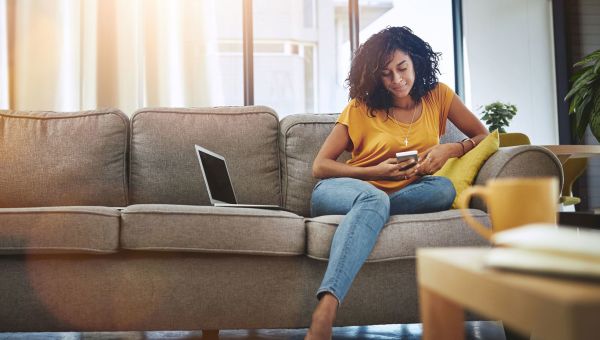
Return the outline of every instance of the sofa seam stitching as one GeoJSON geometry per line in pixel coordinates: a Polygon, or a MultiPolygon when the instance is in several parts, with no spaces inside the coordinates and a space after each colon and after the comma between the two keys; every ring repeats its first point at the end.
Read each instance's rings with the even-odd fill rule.
{"type": "Polygon", "coordinates": [[[207,110],[213,110],[216,108],[207,108],[206,107],[207,111],[177,111],[176,109],[168,108],[153,108],[143,109],[136,111],[132,117],[132,120],[138,116],[142,114],[165,113],[177,114],[206,115],[227,115],[232,116],[245,115],[260,114],[258,115],[266,114],[276,118],[279,123],[278,117],[275,111],[271,108],[267,106],[239,106],[237,107],[233,106],[230,108],[236,108],[240,109],[249,108],[265,108],[268,110],[261,110],[255,111],[249,110],[246,112],[210,112],[207,110]]]}
{"type": "Polygon", "coordinates": [[[161,247],[157,246],[141,247],[134,247],[128,246],[120,248],[127,250],[153,250],[157,251],[164,250],[166,251],[171,250],[196,250],[190,252],[201,253],[206,253],[235,254],[260,254],[273,255],[273,254],[285,256],[286,255],[306,255],[302,252],[285,252],[250,250],[247,249],[239,250],[213,249],[209,248],[179,247],[161,247]]]}
{"type": "MultiPolygon", "coordinates": [[[[390,258],[380,259],[369,259],[365,260],[365,263],[372,263],[387,262],[401,260],[405,260],[416,259],[416,255],[407,255],[405,256],[398,256],[390,258]]],[[[328,261],[329,259],[330,258],[325,258],[313,255],[305,254],[306,257],[316,260],[323,261],[328,261]]]]}
{"type": "Polygon", "coordinates": [[[123,157],[123,193],[124,201],[127,206],[128,203],[128,173],[127,169],[128,157],[128,148],[129,150],[128,144],[129,122],[128,118],[123,117],[124,113],[118,109],[117,112],[112,112],[110,113],[118,116],[124,124],[125,129],[123,157]],[[118,112],[122,114],[116,113],[118,112]]]}
{"type": "MultiPolygon", "coordinates": [[[[285,156],[283,162],[285,163],[284,166],[286,174],[282,178],[282,192],[283,206],[287,208],[287,200],[288,184],[289,186],[288,179],[289,175],[288,166],[287,148],[288,144],[287,143],[289,127],[288,127],[283,135],[284,139],[283,148],[283,153],[285,156]],[[285,187],[285,194],[283,194],[284,189],[285,187]],[[283,182],[283,181],[285,180],[285,186],[283,182]]],[[[283,173],[283,169],[282,167],[282,171],[283,173]]]]}
{"type": "MultiPolygon", "coordinates": [[[[0,211],[0,216],[7,215],[33,214],[61,214],[84,215],[92,215],[110,217],[115,217],[119,218],[123,215],[120,214],[114,215],[107,213],[94,212],[76,211],[1,211],[4,209],[15,209],[15,208],[3,208],[0,211]]],[[[17,210],[22,208],[16,208],[17,210]]]]}
{"type": "Polygon", "coordinates": [[[47,246],[49,247],[39,246],[29,247],[27,246],[22,247],[0,247],[0,252],[7,250],[74,250],[70,253],[75,253],[77,250],[82,251],[86,251],[94,253],[117,253],[121,249],[117,247],[117,248],[113,250],[100,250],[92,248],[78,247],[55,247],[47,246]]]}
{"type": "Polygon", "coordinates": [[[279,140],[279,132],[281,128],[279,117],[276,114],[277,129],[275,137],[276,141],[276,147],[277,163],[278,171],[279,197],[279,204],[284,207],[283,185],[282,180],[283,182],[283,177],[281,165],[280,145],[279,140]]]}
{"type": "MultiPolygon", "coordinates": [[[[407,223],[411,223],[418,222],[416,223],[431,222],[439,222],[455,220],[461,220],[463,216],[459,216],[455,217],[435,219],[421,219],[415,220],[397,221],[386,223],[386,225],[403,224],[407,223]]],[[[307,219],[306,222],[309,223],[317,223],[326,225],[330,225],[334,226],[339,225],[339,223],[331,222],[324,222],[312,220],[307,219]]],[[[483,213],[479,213],[478,215],[474,215],[474,217],[487,217],[490,215],[483,213]]],[[[398,215],[391,215],[394,216],[400,216],[398,215]]]]}
{"type": "Polygon", "coordinates": [[[298,220],[304,219],[304,217],[298,215],[294,216],[284,216],[262,215],[253,215],[231,214],[214,213],[192,212],[188,212],[166,211],[157,211],[151,212],[135,211],[131,212],[123,211],[120,216],[124,216],[129,214],[148,215],[171,215],[176,214],[179,216],[185,215],[198,216],[209,216],[232,217],[254,218],[257,217],[272,218],[298,220]]]}
{"type": "MultiPolygon", "coordinates": [[[[90,113],[72,115],[58,116],[43,117],[37,116],[32,116],[12,114],[8,114],[0,112],[0,116],[7,118],[15,118],[37,120],[56,120],[65,119],[84,118],[93,116],[97,116],[109,114],[112,114],[116,111],[120,111],[119,109],[113,108],[108,108],[105,110],[88,110],[84,111],[90,113]]],[[[80,111],[60,112],[56,111],[29,111],[35,113],[52,113],[67,114],[69,113],[82,112],[80,111]]],[[[15,112],[20,112],[18,111],[12,111],[15,112]]]]}

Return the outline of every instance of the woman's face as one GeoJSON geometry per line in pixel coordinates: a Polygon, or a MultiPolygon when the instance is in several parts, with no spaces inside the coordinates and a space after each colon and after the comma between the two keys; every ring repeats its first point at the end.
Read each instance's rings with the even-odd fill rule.
{"type": "Polygon", "coordinates": [[[408,54],[400,50],[396,50],[393,54],[390,62],[385,67],[381,74],[381,78],[384,86],[392,95],[396,99],[403,98],[409,95],[414,83],[415,78],[415,74],[412,60],[408,54]]]}

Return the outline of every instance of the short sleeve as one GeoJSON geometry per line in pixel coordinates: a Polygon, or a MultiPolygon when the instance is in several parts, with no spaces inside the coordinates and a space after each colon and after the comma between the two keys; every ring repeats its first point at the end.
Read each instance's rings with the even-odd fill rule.
{"type": "Polygon", "coordinates": [[[433,90],[433,94],[435,102],[439,105],[440,112],[439,131],[439,136],[441,136],[445,133],[446,123],[452,101],[456,93],[449,87],[445,84],[440,82],[437,87],[433,90]]]}
{"type": "Polygon", "coordinates": [[[346,106],[339,116],[336,122],[337,123],[339,123],[348,127],[350,126],[350,111],[354,108],[356,107],[356,102],[353,98],[346,106]]]}
{"type": "Polygon", "coordinates": [[[352,99],[343,110],[337,119],[336,123],[344,125],[347,127],[349,137],[353,146],[346,151],[352,151],[354,146],[361,144],[364,139],[366,131],[365,126],[366,126],[365,121],[366,113],[365,115],[366,106],[360,102],[354,99],[352,99]]]}

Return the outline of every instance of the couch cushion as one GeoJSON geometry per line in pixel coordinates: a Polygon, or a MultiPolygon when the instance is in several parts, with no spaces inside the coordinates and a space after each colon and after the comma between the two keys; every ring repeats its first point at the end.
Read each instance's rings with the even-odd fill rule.
{"type": "MultiPolygon", "coordinates": [[[[372,252],[366,262],[376,262],[407,258],[415,258],[416,248],[429,247],[483,246],[489,243],[468,227],[461,216],[460,212],[456,210],[451,210],[436,213],[401,215],[393,215],[383,229],[372,252]]],[[[309,257],[325,261],[329,256],[330,247],[336,228],[344,216],[336,215],[328,215],[307,219],[307,253],[309,257]]],[[[489,227],[489,221],[487,215],[482,211],[470,209],[469,212],[478,220],[489,227]]]]}
{"type": "Polygon", "coordinates": [[[30,253],[37,254],[64,253],[112,253],[117,251],[119,237],[120,213],[116,208],[100,207],[66,206],[64,207],[27,208],[0,208],[0,254],[30,253]]]}
{"type": "Polygon", "coordinates": [[[122,225],[121,244],[124,249],[140,250],[251,254],[262,255],[300,255],[305,253],[305,230],[303,218],[292,213],[262,209],[214,207],[210,206],[154,205],[131,205],[122,212],[122,225]]]}
{"type": "Polygon", "coordinates": [[[281,195],[278,144],[279,119],[272,109],[262,106],[234,107],[179,109],[158,108],[154,109],[144,109],[135,113],[131,119],[132,129],[130,163],[130,182],[131,204],[159,203],[168,204],[209,205],[209,201],[194,146],[198,144],[225,157],[239,203],[270,204],[281,204],[281,195]]]}
{"type": "MultiPolygon", "coordinates": [[[[283,206],[303,216],[310,216],[310,200],[313,188],[318,180],[312,176],[312,164],[321,146],[331,131],[337,119],[338,114],[301,114],[284,117],[281,122],[280,143],[281,152],[282,186],[283,206]]],[[[345,152],[339,157],[338,161],[344,162],[350,158],[350,153],[345,152]]]]}
{"type": "Polygon", "coordinates": [[[468,137],[463,133],[449,120],[446,121],[445,133],[440,138],[440,142],[441,144],[454,142],[458,142],[468,137]]]}
{"type": "Polygon", "coordinates": [[[67,113],[39,112],[0,111],[0,207],[32,207],[85,205],[124,206],[127,202],[126,157],[128,138],[128,118],[119,110],[97,110],[67,113]]]}

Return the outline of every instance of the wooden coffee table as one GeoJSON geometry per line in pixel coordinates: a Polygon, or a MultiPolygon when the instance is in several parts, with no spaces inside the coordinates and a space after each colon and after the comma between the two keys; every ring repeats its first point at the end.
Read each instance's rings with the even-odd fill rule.
{"type": "Polygon", "coordinates": [[[540,145],[543,147],[548,149],[556,155],[563,164],[567,159],[581,158],[587,158],[596,156],[600,156],[600,145],[540,145]]]}
{"type": "Polygon", "coordinates": [[[464,339],[464,310],[467,309],[493,320],[501,320],[510,328],[524,335],[531,335],[537,339],[559,340],[580,339],[600,339],[600,280],[585,280],[535,275],[491,269],[483,266],[483,258],[490,249],[480,248],[434,248],[417,250],[417,269],[420,297],[421,319],[423,323],[423,339],[464,339]]]}

